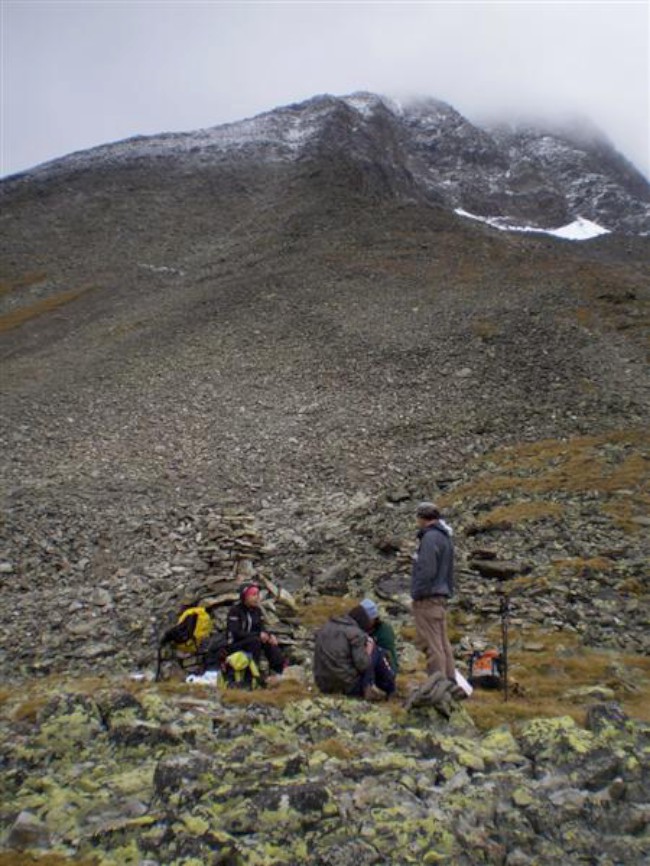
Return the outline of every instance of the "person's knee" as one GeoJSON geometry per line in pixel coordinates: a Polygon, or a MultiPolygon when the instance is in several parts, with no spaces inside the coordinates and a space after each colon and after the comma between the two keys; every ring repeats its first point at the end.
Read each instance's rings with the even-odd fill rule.
{"type": "Polygon", "coordinates": [[[284,655],[278,647],[270,644],[263,644],[264,651],[269,664],[269,666],[274,673],[282,673],[285,666],[285,662],[284,655]]]}
{"type": "Polygon", "coordinates": [[[262,642],[258,637],[251,635],[239,641],[237,641],[229,648],[231,652],[239,650],[251,654],[257,663],[259,660],[263,646],[262,642]]]}

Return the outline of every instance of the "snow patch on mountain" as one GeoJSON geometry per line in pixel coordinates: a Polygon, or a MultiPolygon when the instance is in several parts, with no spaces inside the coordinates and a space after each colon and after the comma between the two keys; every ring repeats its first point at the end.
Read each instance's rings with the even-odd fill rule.
{"type": "Polygon", "coordinates": [[[335,162],[340,158],[340,143],[345,142],[346,157],[380,180],[387,195],[422,198],[434,204],[468,213],[501,213],[501,224],[491,217],[489,224],[504,230],[543,231],[533,226],[561,226],[546,233],[568,232],[583,239],[605,232],[602,222],[615,231],[638,234],[650,231],[650,184],[592,129],[549,129],[521,126],[483,128],[469,121],[448,103],[432,98],[413,99],[402,105],[376,93],[358,92],[342,97],[322,95],[236,122],[187,133],[169,133],[148,137],[141,136],[70,155],[18,176],[25,179],[59,176],[85,169],[110,169],[126,163],[172,160],[187,172],[234,162],[252,164],[291,163],[304,157],[335,162]]]}
{"type": "Polygon", "coordinates": [[[586,240],[610,233],[609,230],[590,220],[580,217],[569,224],[555,229],[543,229],[538,227],[514,225],[499,217],[485,217],[473,214],[459,208],[454,210],[457,215],[484,223],[501,231],[507,231],[545,234],[568,240],[574,240],[579,241],[586,240]]]}
{"type": "Polygon", "coordinates": [[[561,238],[572,240],[585,240],[605,234],[611,233],[609,230],[590,220],[580,217],[575,221],[563,227],[553,230],[548,231],[547,233],[561,238]]]}

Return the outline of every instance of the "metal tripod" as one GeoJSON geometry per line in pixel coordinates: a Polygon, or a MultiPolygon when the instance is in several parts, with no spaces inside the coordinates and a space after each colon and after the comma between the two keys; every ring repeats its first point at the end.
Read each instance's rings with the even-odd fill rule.
{"type": "Polygon", "coordinates": [[[499,583],[498,591],[500,598],[500,605],[499,610],[501,621],[502,651],[501,658],[501,664],[503,683],[504,702],[508,702],[508,635],[510,611],[510,596],[503,583],[499,583]]]}

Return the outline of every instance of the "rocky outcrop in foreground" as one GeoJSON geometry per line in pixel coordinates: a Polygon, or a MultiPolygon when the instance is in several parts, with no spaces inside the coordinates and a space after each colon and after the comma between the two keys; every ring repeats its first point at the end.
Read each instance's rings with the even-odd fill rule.
{"type": "Polygon", "coordinates": [[[256,696],[180,684],[153,685],[112,678],[66,684],[50,681],[27,693],[5,694],[1,729],[3,793],[0,815],[5,862],[27,862],[27,851],[66,855],[56,862],[126,866],[257,866],[438,863],[526,866],[555,863],[642,864],[650,853],[647,826],[650,815],[650,726],[627,720],[615,703],[592,706],[584,730],[569,717],[528,721],[514,733],[506,726],[479,735],[463,708],[456,709],[448,722],[431,707],[407,711],[397,706],[315,696],[304,681],[289,680],[256,696]]]}

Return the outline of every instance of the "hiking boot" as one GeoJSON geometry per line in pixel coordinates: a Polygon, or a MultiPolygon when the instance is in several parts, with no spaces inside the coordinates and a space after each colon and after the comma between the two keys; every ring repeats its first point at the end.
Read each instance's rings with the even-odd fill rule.
{"type": "Polygon", "coordinates": [[[440,710],[448,719],[451,706],[451,683],[444,675],[439,672],[434,672],[424,683],[412,690],[405,704],[407,711],[413,707],[430,706],[440,710]]]}
{"type": "Polygon", "coordinates": [[[363,697],[367,701],[374,702],[385,701],[387,697],[386,693],[385,693],[375,685],[371,683],[364,691],[363,697]]]}
{"type": "Polygon", "coordinates": [[[454,679],[449,679],[449,693],[455,700],[459,701],[467,699],[468,696],[464,689],[458,685],[454,679]]]}
{"type": "Polygon", "coordinates": [[[442,715],[445,719],[450,720],[454,706],[453,701],[450,695],[446,694],[434,704],[435,710],[442,715]]]}

